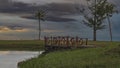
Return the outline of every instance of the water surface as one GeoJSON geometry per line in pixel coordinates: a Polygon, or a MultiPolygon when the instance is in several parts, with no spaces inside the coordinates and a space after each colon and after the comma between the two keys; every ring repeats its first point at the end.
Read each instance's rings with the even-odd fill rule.
{"type": "Polygon", "coordinates": [[[17,68],[17,63],[21,61],[29,59],[33,57],[37,57],[39,53],[39,52],[23,51],[0,51],[0,68],[17,68]]]}

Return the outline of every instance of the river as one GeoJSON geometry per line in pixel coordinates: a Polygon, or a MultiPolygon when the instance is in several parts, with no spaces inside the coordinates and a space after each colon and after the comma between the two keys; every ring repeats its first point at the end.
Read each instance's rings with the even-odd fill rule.
{"type": "MultiPolygon", "coordinates": [[[[18,62],[22,62],[21,61],[29,59],[33,57],[37,57],[39,54],[39,52],[25,51],[0,51],[0,68],[17,68],[17,66],[18,62]]],[[[41,51],[40,53],[42,53],[41,51]]]]}

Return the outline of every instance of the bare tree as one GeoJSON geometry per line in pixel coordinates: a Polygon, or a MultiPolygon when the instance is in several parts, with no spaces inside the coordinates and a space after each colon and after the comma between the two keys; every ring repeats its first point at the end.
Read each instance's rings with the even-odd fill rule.
{"type": "Polygon", "coordinates": [[[36,16],[39,22],[39,38],[37,39],[41,40],[41,21],[44,21],[45,15],[45,11],[41,10],[38,10],[36,14],[36,16]]]}

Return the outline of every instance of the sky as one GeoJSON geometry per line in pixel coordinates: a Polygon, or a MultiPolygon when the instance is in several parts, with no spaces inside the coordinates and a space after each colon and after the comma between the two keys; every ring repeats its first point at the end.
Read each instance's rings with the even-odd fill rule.
{"type": "Polygon", "coordinates": [[[40,3],[38,4],[49,3],[56,2],[63,3],[68,2],[66,3],[70,2],[74,2],[71,0],[13,0],[16,1],[21,1],[27,3],[40,3]]]}
{"type": "MultiPolygon", "coordinates": [[[[37,21],[34,17],[35,13],[38,8],[46,8],[47,10],[47,14],[46,21],[42,21],[41,24],[42,34],[42,38],[45,36],[74,36],[72,37],[78,36],[83,38],[87,38],[92,39],[92,29],[91,29],[87,27],[82,23],[81,22],[83,18],[80,14],[78,14],[75,8],[75,6],[74,4],[79,2],[81,4],[85,4],[84,0],[0,0],[0,40],[33,40],[38,39],[38,19],[37,21]]],[[[114,16],[112,18],[112,22],[115,22],[111,24],[114,26],[112,26],[113,36],[113,40],[118,41],[120,41],[120,35],[119,37],[120,30],[119,32],[120,26],[119,28],[120,23],[119,22],[120,14],[114,14],[114,16]]],[[[109,32],[108,27],[107,25],[105,30],[98,31],[97,35],[97,39],[100,40],[105,40],[109,41],[109,32]]],[[[111,2],[112,2],[118,6],[119,6],[118,2],[120,1],[118,0],[111,0],[111,2]]],[[[120,8],[118,7],[117,7],[118,9],[120,8]]],[[[105,24],[107,24],[106,22],[105,24]]]]}
{"type": "Polygon", "coordinates": [[[83,0],[12,0],[15,1],[21,1],[27,3],[39,3],[37,2],[48,3],[56,2],[59,3],[73,3],[75,1],[85,1],[83,0]]]}

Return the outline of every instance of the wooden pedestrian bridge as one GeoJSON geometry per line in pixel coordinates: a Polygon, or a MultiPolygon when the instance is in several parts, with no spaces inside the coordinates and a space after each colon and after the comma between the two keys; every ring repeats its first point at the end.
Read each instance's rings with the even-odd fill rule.
{"type": "Polygon", "coordinates": [[[60,36],[54,37],[50,36],[52,37],[44,37],[45,43],[45,49],[46,51],[50,51],[62,49],[68,49],[79,48],[88,47],[88,38],[72,37],[68,36],[60,36]]]}

